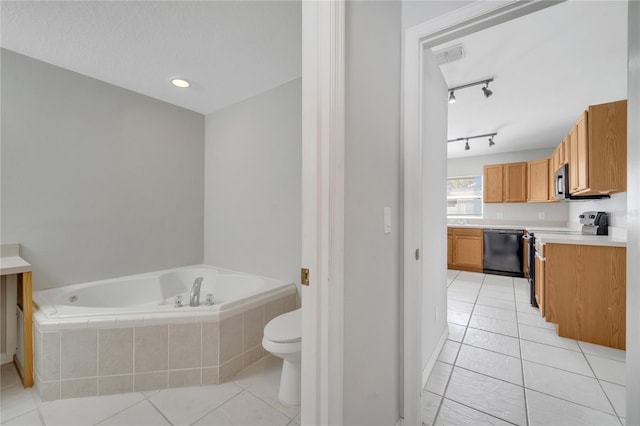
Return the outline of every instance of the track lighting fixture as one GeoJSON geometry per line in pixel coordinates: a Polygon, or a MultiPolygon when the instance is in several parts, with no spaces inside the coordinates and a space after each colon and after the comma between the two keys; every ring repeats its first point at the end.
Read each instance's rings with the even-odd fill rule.
{"type": "Polygon", "coordinates": [[[494,93],[488,88],[489,82],[486,82],[485,85],[486,86],[482,88],[482,90],[486,98],[488,98],[494,93]]]}
{"type": "Polygon", "coordinates": [[[465,145],[464,149],[466,150],[470,150],[469,139],[472,139],[489,137],[489,147],[493,147],[495,144],[494,137],[499,133],[495,132],[494,133],[484,134],[465,137],[463,137],[452,139],[450,139],[446,142],[450,142],[465,141],[465,145]]]}
{"type": "Polygon", "coordinates": [[[478,81],[455,87],[449,88],[449,103],[453,103],[456,102],[456,98],[454,94],[456,90],[475,86],[484,84],[484,87],[482,87],[482,91],[485,97],[488,98],[493,95],[493,91],[488,88],[490,82],[494,81],[494,77],[487,79],[478,81]]]}

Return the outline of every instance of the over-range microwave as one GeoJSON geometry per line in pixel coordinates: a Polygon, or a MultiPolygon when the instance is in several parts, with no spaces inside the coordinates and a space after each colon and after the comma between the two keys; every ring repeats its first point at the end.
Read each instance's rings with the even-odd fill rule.
{"type": "Polygon", "coordinates": [[[610,198],[610,196],[606,194],[598,195],[570,195],[569,178],[569,164],[562,164],[554,174],[554,198],[557,200],[576,200],[599,199],[610,198]]]}

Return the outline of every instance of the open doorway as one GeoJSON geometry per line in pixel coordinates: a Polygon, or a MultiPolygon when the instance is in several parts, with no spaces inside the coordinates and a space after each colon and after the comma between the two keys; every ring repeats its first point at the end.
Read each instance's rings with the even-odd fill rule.
{"type": "MultiPolygon", "coordinates": [[[[446,296],[442,288],[447,280],[444,260],[444,229],[447,220],[442,213],[446,207],[443,195],[445,174],[443,175],[439,148],[424,144],[424,135],[433,130],[432,122],[425,123],[434,112],[427,105],[429,98],[428,94],[440,93],[443,88],[430,86],[433,79],[424,79],[419,73],[425,73],[426,63],[422,50],[412,52],[416,44],[426,48],[455,44],[454,40],[462,35],[466,36],[482,29],[489,28],[536,11],[543,6],[539,4],[535,10],[522,5],[496,9],[475,5],[417,28],[409,29],[405,38],[405,186],[405,281],[405,336],[415,336],[418,343],[405,340],[405,369],[415,368],[413,383],[405,370],[405,395],[411,395],[422,387],[415,382],[425,378],[415,373],[417,362],[421,371],[430,370],[436,362],[437,354],[446,341],[446,321],[442,320],[446,312],[446,296]],[[430,216],[429,221],[423,221],[425,210],[424,197],[429,198],[428,210],[441,212],[439,217],[430,216]],[[418,317],[423,319],[421,324],[408,327],[407,320],[418,317]],[[417,247],[422,253],[422,262],[415,262],[413,254],[417,247]],[[429,186],[424,178],[434,172],[435,178],[429,186]],[[431,330],[414,330],[426,324],[433,325],[431,330]],[[412,151],[412,143],[422,140],[422,145],[418,142],[418,151],[412,151]],[[418,362],[411,358],[417,353],[423,354],[418,362]],[[424,282],[425,287],[415,286],[415,282],[424,282]],[[421,174],[423,178],[421,186],[417,183],[421,174]],[[419,82],[422,86],[412,86],[413,82],[419,82]],[[440,252],[429,252],[430,247],[440,252]],[[421,301],[423,305],[417,306],[416,300],[421,301]],[[429,235],[429,244],[424,238],[429,235]],[[412,182],[419,187],[413,189],[412,182]],[[415,213],[422,209],[422,215],[415,213]],[[422,341],[425,337],[431,341],[422,341]]],[[[469,123],[463,134],[455,135],[449,134],[449,138],[454,138],[495,132],[495,127],[486,131],[480,129],[483,119],[469,123]]],[[[411,424],[414,412],[420,418],[420,407],[411,405],[410,398],[405,398],[405,421],[411,424]]],[[[473,71],[483,74],[452,82],[455,85],[491,77],[490,73],[478,67],[473,71]]],[[[592,104],[626,98],[626,86],[623,95],[609,99],[581,102],[580,109],[592,104]]],[[[485,100],[479,87],[467,91],[476,91],[480,101],[485,100]]],[[[458,150],[464,153],[465,142],[463,140],[458,150]]],[[[490,64],[497,58],[489,56],[486,62],[490,64]]],[[[492,149],[484,139],[485,150],[492,149]]],[[[493,211],[494,219],[498,219],[498,211],[493,211]]],[[[564,215],[571,215],[565,207],[564,215]]],[[[516,40],[507,39],[506,44],[516,40]]],[[[618,4],[626,9],[627,4],[618,4]]],[[[446,91],[442,102],[446,102],[446,91]]],[[[472,141],[471,150],[475,148],[472,141]]],[[[534,158],[523,158],[524,161],[534,158]]],[[[506,162],[499,160],[495,163],[506,162]]],[[[512,124],[507,122],[506,127],[512,124]]]]}

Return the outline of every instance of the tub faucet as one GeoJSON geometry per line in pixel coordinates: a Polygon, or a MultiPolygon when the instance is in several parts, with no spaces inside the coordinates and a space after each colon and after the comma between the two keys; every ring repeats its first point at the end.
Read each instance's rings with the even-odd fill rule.
{"type": "Polygon", "coordinates": [[[200,293],[201,285],[203,278],[201,277],[197,277],[193,283],[190,295],[190,305],[191,307],[195,307],[199,306],[200,293]]]}

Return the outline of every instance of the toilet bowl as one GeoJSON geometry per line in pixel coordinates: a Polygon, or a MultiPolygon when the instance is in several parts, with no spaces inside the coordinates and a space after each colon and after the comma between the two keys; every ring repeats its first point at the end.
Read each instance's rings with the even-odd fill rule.
{"type": "Polygon", "coordinates": [[[274,355],[283,359],[283,364],[278,398],[284,405],[300,405],[301,381],[301,311],[298,309],[293,311],[283,314],[273,319],[265,326],[262,344],[265,349],[274,355]]]}

